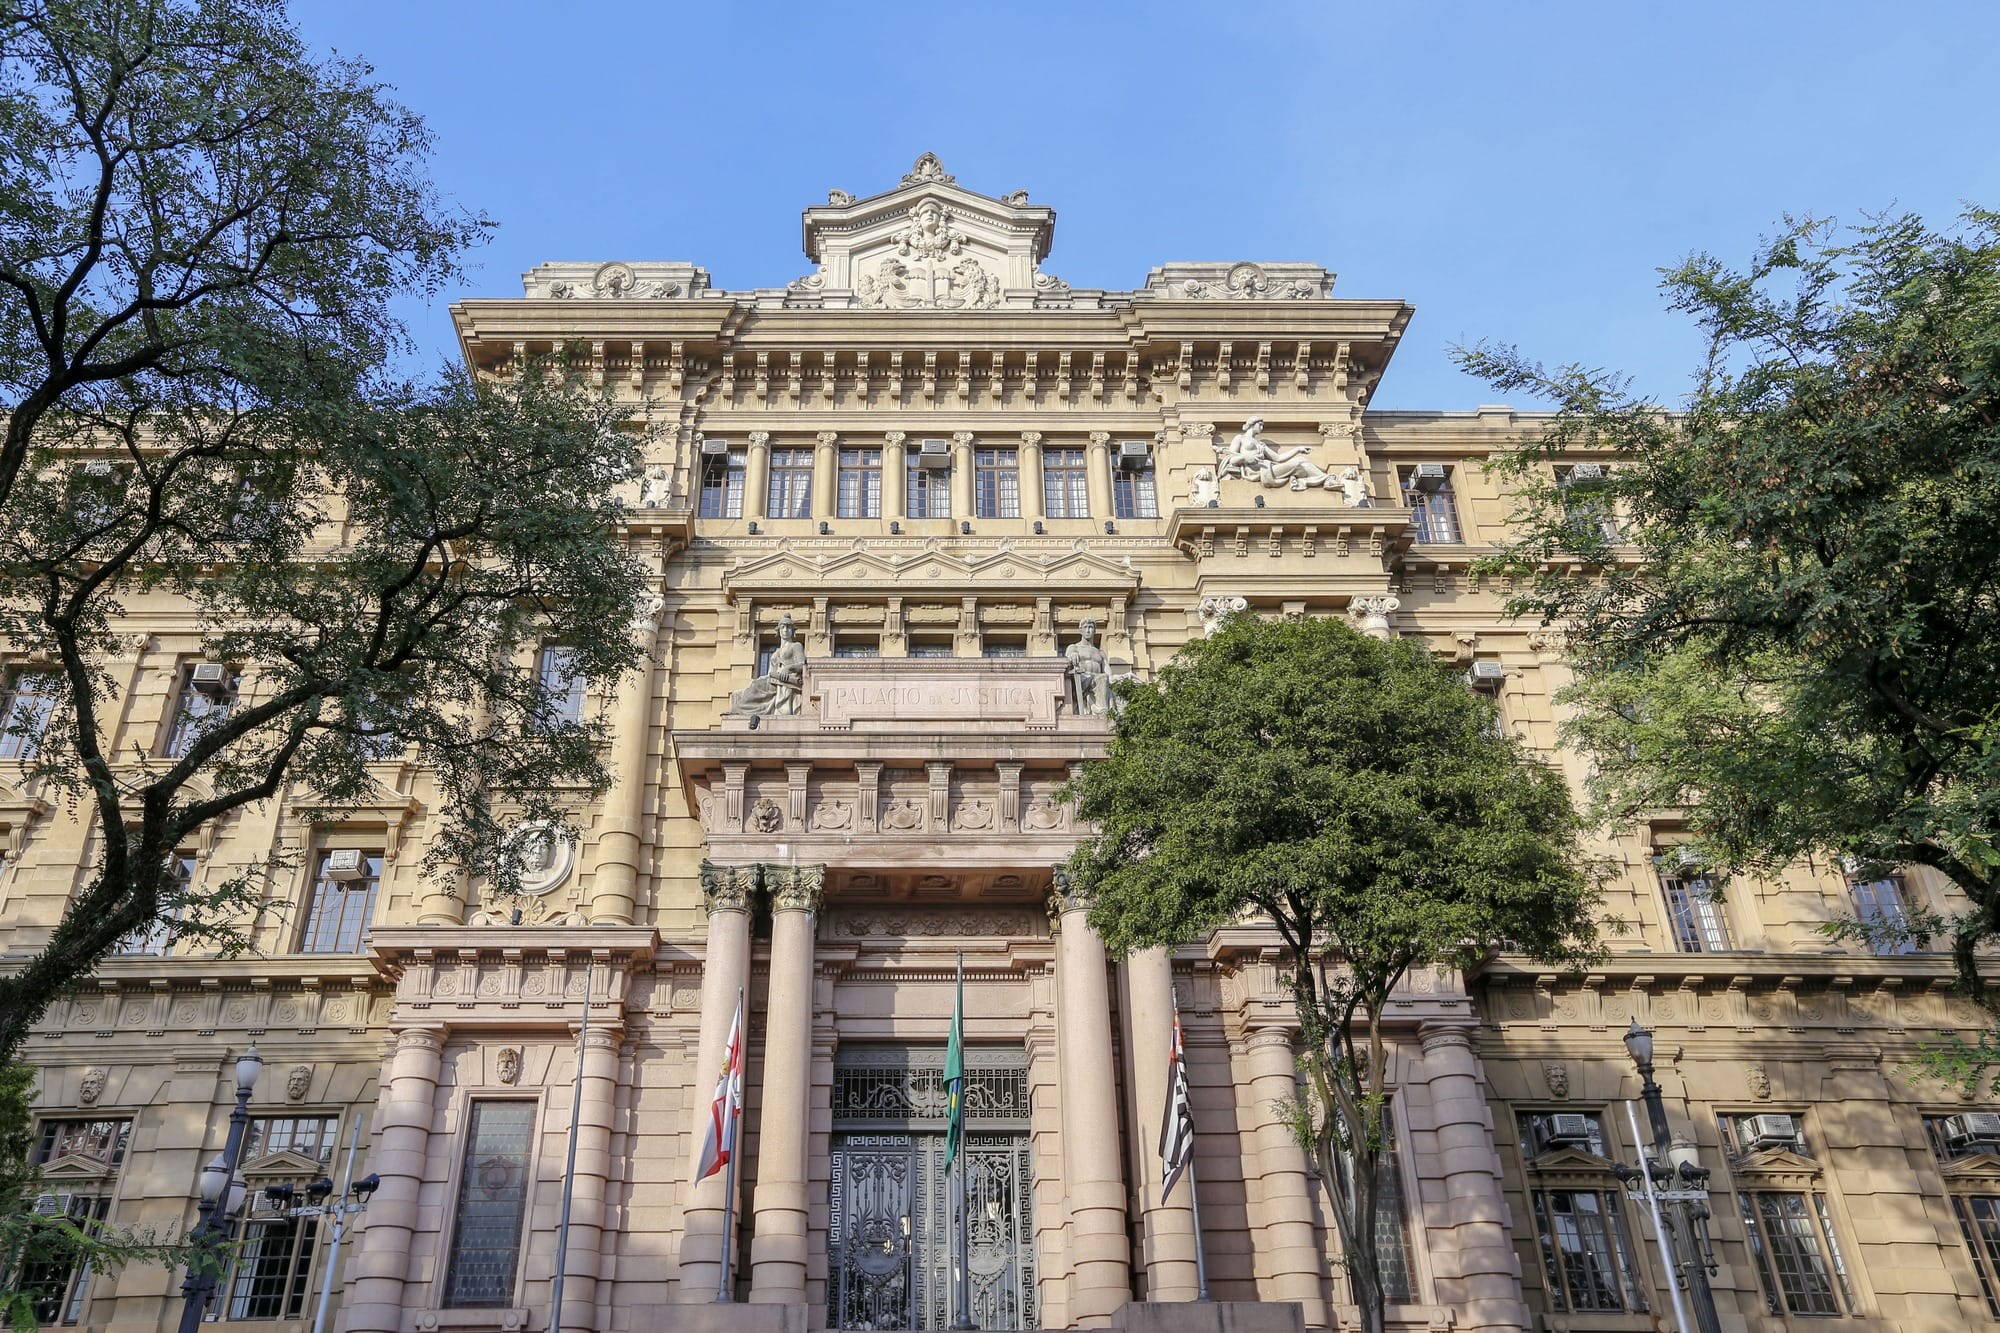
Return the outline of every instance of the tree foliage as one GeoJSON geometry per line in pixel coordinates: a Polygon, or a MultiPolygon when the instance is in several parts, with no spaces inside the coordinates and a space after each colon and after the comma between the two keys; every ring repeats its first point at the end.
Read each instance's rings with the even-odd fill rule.
{"type": "Polygon", "coordinates": [[[93,824],[93,865],[46,946],[0,978],[0,1061],[10,1057],[49,1002],[128,935],[167,926],[189,947],[246,948],[259,868],[185,895],[166,871],[166,858],[200,827],[278,795],[330,819],[379,792],[369,761],[409,751],[438,781],[442,798],[426,812],[425,872],[459,885],[471,874],[514,883],[504,832],[517,819],[554,819],[606,783],[600,721],[564,721],[535,669],[535,644],[566,644],[571,674],[608,687],[637,659],[627,628],[645,573],[620,542],[614,486],[635,468],[643,437],[612,404],[566,380],[557,359],[496,384],[449,373],[424,386],[393,382],[383,369],[400,336],[389,303],[442,282],[485,224],[441,207],[423,169],[428,133],[354,62],[313,58],[269,0],[0,0],[0,208],[0,390],[12,400],[0,451],[0,639],[12,664],[52,683],[55,705],[0,720],[34,750],[24,781],[67,800],[93,824]],[[145,597],[171,600],[206,658],[242,675],[234,703],[197,718],[174,751],[126,726],[131,672],[175,671],[174,659],[127,630],[125,616],[145,597]]]}
{"type": "Polygon", "coordinates": [[[1374,1224],[1386,1105],[1383,1014],[1392,993],[1414,967],[1471,968],[1503,941],[1548,962],[1582,959],[1595,944],[1594,890],[1582,867],[1576,818],[1563,779],[1499,730],[1492,706],[1414,641],[1377,642],[1333,620],[1263,621],[1237,616],[1211,637],[1194,641],[1150,683],[1121,685],[1122,706],[1107,759],[1088,766],[1073,787],[1079,813],[1096,827],[1067,865],[1074,883],[1096,897],[1089,918],[1114,952],[1185,942],[1249,917],[1265,919],[1284,941],[1309,1088],[1294,1122],[1326,1185],[1366,1328],[1382,1327],[1383,1293],[1374,1224]]]}
{"type": "Polygon", "coordinates": [[[1664,274],[1669,304],[1701,327],[1707,349],[1685,406],[1670,413],[1613,373],[1574,365],[1548,369],[1508,347],[1463,350],[1462,364],[1506,390],[1527,390],[1558,405],[1550,428],[1495,461],[1520,498],[1518,539],[1498,559],[1521,579],[1513,609],[1566,629],[1577,673],[1572,734],[1595,762],[1595,803],[1610,818],[1681,811],[1711,864],[1771,872],[1811,852],[1846,858],[1862,874],[1913,863],[1936,868],[1967,894],[1972,908],[1954,919],[1835,923],[1834,933],[1882,937],[1940,933],[1952,941],[1963,985],[1983,997],[1976,950],[2000,931],[2000,755],[1994,735],[2000,693],[2000,215],[1971,209],[1953,231],[1932,230],[1914,216],[1877,219],[1844,231],[1816,221],[1790,222],[1740,269],[1700,254],[1664,274]],[[1582,489],[1599,512],[1616,511],[1620,551],[1574,520],[1580,488],[1558,486],[1552,468],[1580,449],[1610,460],[1603,479],[1582,489]]]}

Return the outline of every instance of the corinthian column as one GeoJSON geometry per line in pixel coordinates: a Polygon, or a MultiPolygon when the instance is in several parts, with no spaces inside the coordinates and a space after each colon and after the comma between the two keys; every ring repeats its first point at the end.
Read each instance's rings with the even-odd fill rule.
{"type": "Polygon", "coordinates": [[[749,905],[758,882],[757,866],[718,867],[704,861],[700,868],[700,879],[709,915],[703,970],[701,1029],[689,1103],[690,1135],[687,1190],[683,1207],[684,1227],[680,1253],[679,1301],[694,1303],[713,1301],[717,1291],[724,1240],[722,1234],[727,1172],[717,1172],[704,1181],[694,1182],[704,1138],[709,1100],[722,1069],[729,1030],[749,968],[749,905]]]}
{"type": "Polygon", "coordinates": [[[1533,1325],[1522,1294],[1518,1255],[1512,1243],[1478,1056],[1472,1050],[1470,1024],[1429,1022],[1419,1027],[1424,1069],[1412,1079],[1426,1081],[1437,1138],[1436,1167],[1442,1176],[1441,1207],[1424,1209],[1438,1302],[1457,1311],[1460,1328],[1521,1331],[1533,1325]]]}
{"type": "Polygon", "coordinates": [[[773,912],[751,1262],[751,1302],[803,1305],[806,1298],[808,1203],[808,1114],[812,1054],[814,923],[824,887],[825,866],[764,867],[763,875],[773,912]]]}
{"type": "Polygon", "coordinates": [[[1155,948],[1132,954],[1124,963],[1130,1030],[1128,1042],[1138,1131],[1137,1154],[1140,1165],[1141,1254],[1146,1268],[1148,1301],[1193,1301],[1198,1294],[1193,1217],[1189,1205],[1189,1183],[1177,1184],[1172,1203],[1161,1202],[1162,1173],[1159,1151],[1168,1086],[1168,1071],[1174,1004],[1169,949],[1155,948]]]}
{"type": "Polygon", "coordinates": [[[345,1312],[349,1333],[399,1333],[403,1326],[403,1297],[418,1218],[418,1204],[441,1064],[442,1029],[410,1028],[397,1033],[381,1099],[377,1142],[369,1164],[380,1180],[349,1276],[351,1286],[345,1312]]]}
{"type": "Polygon", "coordinates": [[[611,1162],[610,1145],[616,1099],[621,1032],[593,1026],[584,1036],[581,1101],[578,1110],[577,1150],[561,1325],[574,1328],[595,1328],[599,1276],[603,1259],[603,1233],[611,1162]]]}
{"type": "Polygon", "coordinates": [[[1245,1175],[1261,1179],[1262,1237],[1252,1241],[1264,1264],[1272,1299],[1300,1302],[1309,1327],[1330,1326],[1321,1279],[1323,1259],[1313,1213],[1306,1155],[1278,1108],[1297,1099],[1296,1060],[1290,1027],[1276,1023],[1254,1028],[1245,1044],[1252,1102],[1256,1117],[1253,1153],[1245,1163],[1245,1175]]]}
{"type": "Polygon", "coordinates": [[[621,685],[613,728],[610,762],[613,784],[605,798],[597,848],[597,864],[587,913],[592,924],[630,925],[634,921],[644,805],[651,701],[659,618],[666,599],[654,594],[643,599],[629,626],[641,653],[639,664],[621,685]]]}
{"type": "Polygon", "coordinates": [[[1130,1300],[1129,1246],[1126,1229],[1126,1192],[1121,1170],[1107,963],[1103,943],[1086,919],[1089,900],[1069,887],[1059,871],[1054,905],[1060,921],[1058,1030],[1060,1045],[1066,1177],[1063,1187],[1069,1210],[1073,1277],[1072,1319],[1078,1327],[1107,1326],[1114,1311],[1130,1300]]]}

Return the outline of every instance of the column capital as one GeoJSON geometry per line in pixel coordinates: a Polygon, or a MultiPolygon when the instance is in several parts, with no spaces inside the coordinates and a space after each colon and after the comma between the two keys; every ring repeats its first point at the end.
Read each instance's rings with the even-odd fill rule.
{"type": "Polygon", "coordinates": [[[1095,894],[1075,884],[1064,867],[1057,866],[1053,868],[1053,888],[1048,899],[1050,915],[1065,915],[1074,911],[1087,911],[1095,902],[1095,894]]]}
{"type": "Polygon", "coordinates": [[[771,898],[773,910],[816,912],[822,903],[826,873],[825,865],[781,866],[762,866],[762,881],[771,898]]]}
{"type": "Polygon", "coordinates": [[[761,447],[768,444],[772,434],[767,431],[756,430],[747,433],[746,438],[752,447],[761,447]]]}
{"type": "Polygon", "coordinates": [[[1418,1031],[1422,1050],[1428,1055],[1434,1051],[1456,1049],[1471,1050],[1473,1025],[1460,1022],[1440,1022],[1432,1021],[1420,1023],[1418,1031]]]}
{"type": "Polygon", "coordinates": [[[711,914],[724,911],[747,911],[750,898],[759,886],[759,866],[717,866],[704,859],[699,867],[699,879],[707,910],[711,914]]]}
{"type": "Polygon", "coordinates": [[[591,1026],[584,1034],[584,1045],[587,1051],[594,1050],[615,1052],[623,1045],[623,1030],[615,1030],[600,1020],[600,1024],[591,1026]]]}
{"type": "Polygon", "coordinates": [[[898,430],[892,430],[884,433],[883,439],[886,445],[892,447],[901,446],[908,437],[906,432],[898,430]]]}
{"type": "Polygon", "coordinates": [[[1253,1027],[1244,1042],[1245,1050],[1252,1050],[1280,1046],[1289,1054],[1293,1053],[1296,1024],[1279,1021],[1269,1021],[1253,1027]]]}
{"type": "Polygon", "coordinates": [[[1028,447],[1038,446],[1043,438],[1043,433],[1036,431],[1021,432],[1021,442],[1028,447]]]}
{"type": "Polygon", "coordinates": [[[839,433],[831,430],[824,430],[816,433],[815,439],[822,445],[831,446],[839,440],[839,433]]]}
{"type": "Polygon", "coordinates": [[[1108,444],[1111,438],[1109,433],[1104,431],[1093,431],[1088,433],[1088,439],[1092,445],[1102,447],[1108,444]]]}
{"type": "Polygon", "coordinates": [[[437,1027],[414,1027],[400,1030],[393,1035],[393,1043],[397,1051],[407,1050],[441,1052],[446,1035],[444,1029],[437,1027]]]}
{"type": "Polygon", "coordinates": [[[975,436],[971,431],[959,431],[951,434],[950,438],[952,443],[961,447],[966,447],[973,443],[975,436]]]}

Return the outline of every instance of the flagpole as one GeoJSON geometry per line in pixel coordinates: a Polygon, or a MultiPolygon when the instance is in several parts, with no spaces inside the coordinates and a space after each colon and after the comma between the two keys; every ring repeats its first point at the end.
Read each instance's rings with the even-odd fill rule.
{"type": "Polygon", "coordinates": [[[571,1113],[552,1291],[551,1333],[561,1333],[563,1322],[562,1306],[565,1284],[567,1254],[572,1207],[584,1080],[583,1072],[590,1015],[589,1009],[592,975],[587,965],[585,975],[586,987],[579,1026],[571,1113]]]}
{"type": "MultiPolygon", "coordinates": [[[[1191,1131],[1184,1170],[1188,1185],[1198,1291],[1197,1302],[1210,1301],[1205,1262],[1205,1250],[1199,1210],[1195,1146],[1191,1131]]],[[[1169,1088],[1169,1118],[1174,1114],[1176,1102],[1174,1083],[1185,1078],[1184,1036],[1178,1012],[1178,994],[1170,988],[1174,1042],[1173,1059],[1168,1070],[1169,1088]]]]}
{"type": "Polygon", "coordinates": [[[1194,1243],[1194,1253],[1198,1287],[1198,1302],[1207,1302],[1211,1300],[1206,1273],[1203,1237],[1198,1200],[1198,1192],[1195,1165],[1191,1151],[1187,1172],[1194,1243]]]}
{"type": "MultiPolygon", "coordinates": [[[[722,1249],[716,1303],[732,1302],[731,1275],[734,1241],[734,1207],[736,1191],[737,1158],[740,1153],[740,1126],[741,1110],[740,1093],[733,1093],[727,1111],[727,1123],[721,1133],[729,1147],[725,1178],[725,1203],[721,1242],[722,1249]]],[[[747,1029],[747,1016],[744,1012],[744,990],[739,986],[738,1013],[747,1029]]],[[[739,1029],[737,1037],[740,1046],[747,1038],[747,1032],[739,1029]]]]}

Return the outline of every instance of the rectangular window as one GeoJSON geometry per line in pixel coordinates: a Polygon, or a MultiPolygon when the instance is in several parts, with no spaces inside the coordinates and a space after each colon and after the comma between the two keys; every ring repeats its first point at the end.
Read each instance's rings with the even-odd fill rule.
{"type": "Polygon", "coordinates": [[[906,484],[905,514],[912,519],[946,519],[951,518],[950,469],[925,467],[912,455],[908,455],[905,472],[906,484]]]}
{"type": "Polygon", "coordinates": [[[1086,477],[1086,451],[1081,448],[1057,448],[1043,449],[1044,511],[1050,519],[1089,518],[1086,477]]]}
{"type": "Polygon", "coordinates": [[[1672,874],[1662,871],[1660,876],[1676,948],[1681,952],[1706,953],[1729,951],[1733,946],[1719,893],[1720,883],[1714,876],[1697,873],[1672,874]]]}
{"type": "Polygon", "coordinates": [[[986,658],[1022,658],[1027,655],[1025,639],[998,639],[988,636],[983,638],[981,655],[986,658]]]}
{"type": "Polygon", "coordinates": [[[837,658],[876,658],[880,656],[879,640],[856,636],[844,636],[836,640],[832,655],[837,658]]]}
{"type": "MultiPolygon", "coordinates": [[[[1982,1294],[1994,1318],[2000,1319],[2000,1195],[1994,1195],[1991,1180],[1977,1176],[1966,1178],[1947,1169],[1945,1179],[1951,1205],[1981,1287],[1982,1294]]],[[[1925,1116],[1925,1127],[1935,1159],[1942,1168],[1966,1158],[2000,1154],[2000,1115],[1989,1112],[1964,1112],[1955,1115],[1925,1116]]]]}
{"type": "Polygon", "coordinates": [[[771,519],[806,518],[810,516],[814,451],[810,448],[774,448],[770,455],[770,468],[766,513],[771,519]]]}
{"type": "Polygon", "coordinates": [[[535,730],[552,731],[580,724],[583,716],[587,679],[575,668],[579,651],[572,646],[548,645],[540,649],[536,670],[539,699],[535,730]]]}
{"type": "MultiPolygon", "coordinates": [[[[1376,1183],[1375,1234],[1381,1282],[1386,1300],[1407,1302],[1414,1299],[1414,1262],[1403,1191],[1399,1149],[1395,1137],[1390,1108],[1383,1107],[1384,1144],[1378,1163],[1376,1183]]],[[[1343,1173],[1351,1178],[1353,1167],[1351,1156],[1342,1158],[1343,1173]]]]}
{"type": "Polygon", "coordinates": [[[1020,517],[1018,451],[1013,449],[979,449],[974,453],[976,515],[981,518],[1016,518],[1020,517]]]}
{"type": "Polygon", "coordinates": [[[237,697],[241,681],[240,673],[228,667],[206,662],[188,664],[182,671],[172,721],[165,745],[165,757],[182,758],[202,735],[228,717],[237,697]]]}
{"type": "Polygon", "coordinates": [[[300,1318],[304,1310],[317,1239],[318,1219],[278,1217],[244,1222],[241,1241],[226,1288],[228,1295],[226,1317],[231,1320],[270,1320],[300,1318]]]}
{"type": "Polygon", "coordinates": [[[909,656],[913,658],[949,658],[955,655],[952,640],[912,640],[909,645],[909,656]]]}
{"type": "Polygon", "coordinates": [[[1457,544],[1463,540],[1456,512],[1450,468],[1440,468],[1442,474],[1420,473],[1416,466],[1399,469],[1399,477],[1404,505],[1412,510],[1412,526],[1415,539],[1418,543],[1457,544]]]}
{"type": "Polygon", "coordinates": [[[1769,1311],[1772,1315],[1839,1316],[1852,1301],[1823,1195],[1793,1192],[1758,1191],[1739,1194],[1742,1217],[1769,1311]]]}
{"type": "Polygon", "coordinates": [[[1135,467],[1121,465],[1113,469],[1113,489],[1114,517],[1122,519],[1158,518],[1158,508],[1154,469],[1149,459],[1144,465],[1135,467]]]}
{"type": "Polygon", "coordinates": [[[1889,875],[1873,879],[1850,879],[1849,886],[1857,921],[1871,929],[1870,945],[1876,955],[1904,955],[1916,953],[1929,942],[1910,933],[1910,904],[1900,876],[1889,875]]]}
{"type": "Polygon", "coordinates": [[[1647,1305],[1622,1207],[1620,1189],[1596,1190],[1558,1189],[1533,1191],[1532,1199],[1552,1308],[1565,1312],[1602,1312],[1645,1311],[1647,1305]]]}
{"type": "Polygon", "coordinates": [[[13,673],[0,691],[0,759],[31,759],[36,754],[58,699],[59,677],[52,671],[23,669],[13,673]]]}
{"type": "Polygon", "coordinates": [[[353,871],[348,871],[340,849],[321,852],[318,868],[308,899],[298,952],[356,954],[372,917],[382,866],[381,854],[362,852],[353,871]]]}
{"type": "Polygon", "coordinates": [[[447,1263],[443,1305],[454,1308],[508,1306],[514,1297],[523,1221],[527,1202],[534,1103],[524,1101],[479,1101],[471,1103],[458,1185],[456,1214],[447,1263]]]}
{"type": "Polygon", "coordinates": [[[1612,508],[1612,501],[1603,488],[1607,471],[1601,464],[1582,464],[1556,468],[1556,479],[1561,492],[1566,524],[1580,537],[1592,542],[1617,543],[1620,539],[1619,525],[1612,508]]]}
{"type": "Polygon", "coordinates": [[[246,1164],[280,1153],[289,1153],[312,1160],[323,1169],[331,1165],[336,1145],[338,1119],[330,1116],[253,1117],[246,1126],[241,1159],[246,1164]]]}
{"type": "Polygon", "coordinates": [[[1989,1195],[1953,1195],[1951,1201],[1991,1315],[2000,1318],[2000,1259],[2000,1197],[1989,1195]]]}
{"type": "Polygon", "coordinates": [[[174,935],[174,924],[178,919],[196,868],[196,857],[191,853],[177,853],[167,858],[168,871],[171,881],[168,891],[170,898],[160,904],[160,910],[154,921],[122,938],[114,948],[114,955],[162,955],[171,946],[174,935]]]}
{"type": "Polygon", "coordinates": [[[704,456],[702,461],[699,517],[731,519],[741,518],[747,470],[746,456],[742,450],[731,450],[725,454],[704,456]]]}
{"type": "MultiPolygon", "coordinates": [[[[105,1173],[88,1185],[56,1196],[67,1218],[78,1224],[107,1220],[118,1173],[130,1141],[130,1120],[46,1120],[39,1127],[30,1165],[41,1168],[65,1159],[82,1159],[105,1173]]],[[[10,1288],[30,1295],[37,1320],[44,1324],[75,1324],[84,1316],[92,1273],[87,1263],[78,1263],[73,1255],[57,1255],[25,1262],[13,1273],[10,1288]]]]}
{"type": "Polygon", "coordinates": [[[882,450],[878,448],[840,449],[838,456],[837,516],[841,518],[877,518],[881,517],[882,481],[882,450]]]}

